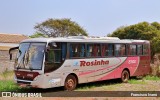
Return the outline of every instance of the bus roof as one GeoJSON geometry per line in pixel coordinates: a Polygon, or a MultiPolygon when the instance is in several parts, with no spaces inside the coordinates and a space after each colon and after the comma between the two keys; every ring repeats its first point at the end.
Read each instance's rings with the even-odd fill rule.
{"type": "Polygon", "coordinates": [[[82,42],[91,43],[89,42],[94,43],[145,43],[143,42],[148,43],[150,42],[147,40],[140,40],[126,39],[122,39],[120,40],[119,38],[115,37],[95,37],[79,36],[71,36],[67,37],[63,37],[49,38],[33,38],[24,40],[21,42],[82,42]]]}

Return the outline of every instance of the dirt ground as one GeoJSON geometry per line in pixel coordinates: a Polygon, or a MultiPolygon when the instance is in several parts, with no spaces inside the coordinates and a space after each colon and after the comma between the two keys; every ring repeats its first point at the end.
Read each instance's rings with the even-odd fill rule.
{"type": "MultiPolygon", "coordinates": [[[[107,85],[95,87],[86,89],[85,90],[90,91],[160,91],[160,81],[146,80],[145,81],[141,80],[137,80],[137,82],[135,83],[119,83],[107,85]]],[[[83,91],[84,89],[79,89],[83,91]]]]}

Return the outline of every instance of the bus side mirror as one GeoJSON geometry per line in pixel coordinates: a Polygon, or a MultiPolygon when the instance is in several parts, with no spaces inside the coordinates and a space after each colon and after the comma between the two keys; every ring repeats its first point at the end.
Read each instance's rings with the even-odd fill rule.
{"type": "Polygon", "coordinates": [[[12,51],[17,50],[18,50],[19,47],[14,47],[9,49],[10,60],[12,60],[12,51]]]}
{"type": "Polygon", "coordinates": [[[12,60],[12,53],[10,53],[10,60],[12,60]]]}
{"type": "Polygon", "coordinates": [[[57,44],[53,42],[52,44],[51,42],[52,47],[57,47],[57,44]]]}

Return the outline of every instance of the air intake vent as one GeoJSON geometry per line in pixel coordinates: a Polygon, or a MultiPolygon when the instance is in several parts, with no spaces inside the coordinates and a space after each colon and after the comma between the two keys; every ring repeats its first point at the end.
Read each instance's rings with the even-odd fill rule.
{"type": "Polygon", "coordinates": [[[89,39],[93,40],[91,39],[100,40],[121,40],[117,37],[105,37],[91,36],[70,36],[66,38],[71,39],[82,39],[91,40],[89,39]]]}

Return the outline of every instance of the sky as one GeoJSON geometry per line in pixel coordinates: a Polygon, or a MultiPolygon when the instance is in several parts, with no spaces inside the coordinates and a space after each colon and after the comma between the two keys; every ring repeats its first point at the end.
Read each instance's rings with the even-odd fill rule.
{"type": "Polygon", "coordinates": [[[0,0],[0,33],[22,34],[27,35],[31,35],[37,31],[33,27],[38,23],[40,23],[50,18],[71,18],[71,20],[76,22],[85,29],[90,36],[105,36],[110,33],[111,33],[121,26],[125,26],[134,24],[145,21],[150,22],[160,22],[160,0],[0,0]]]}

